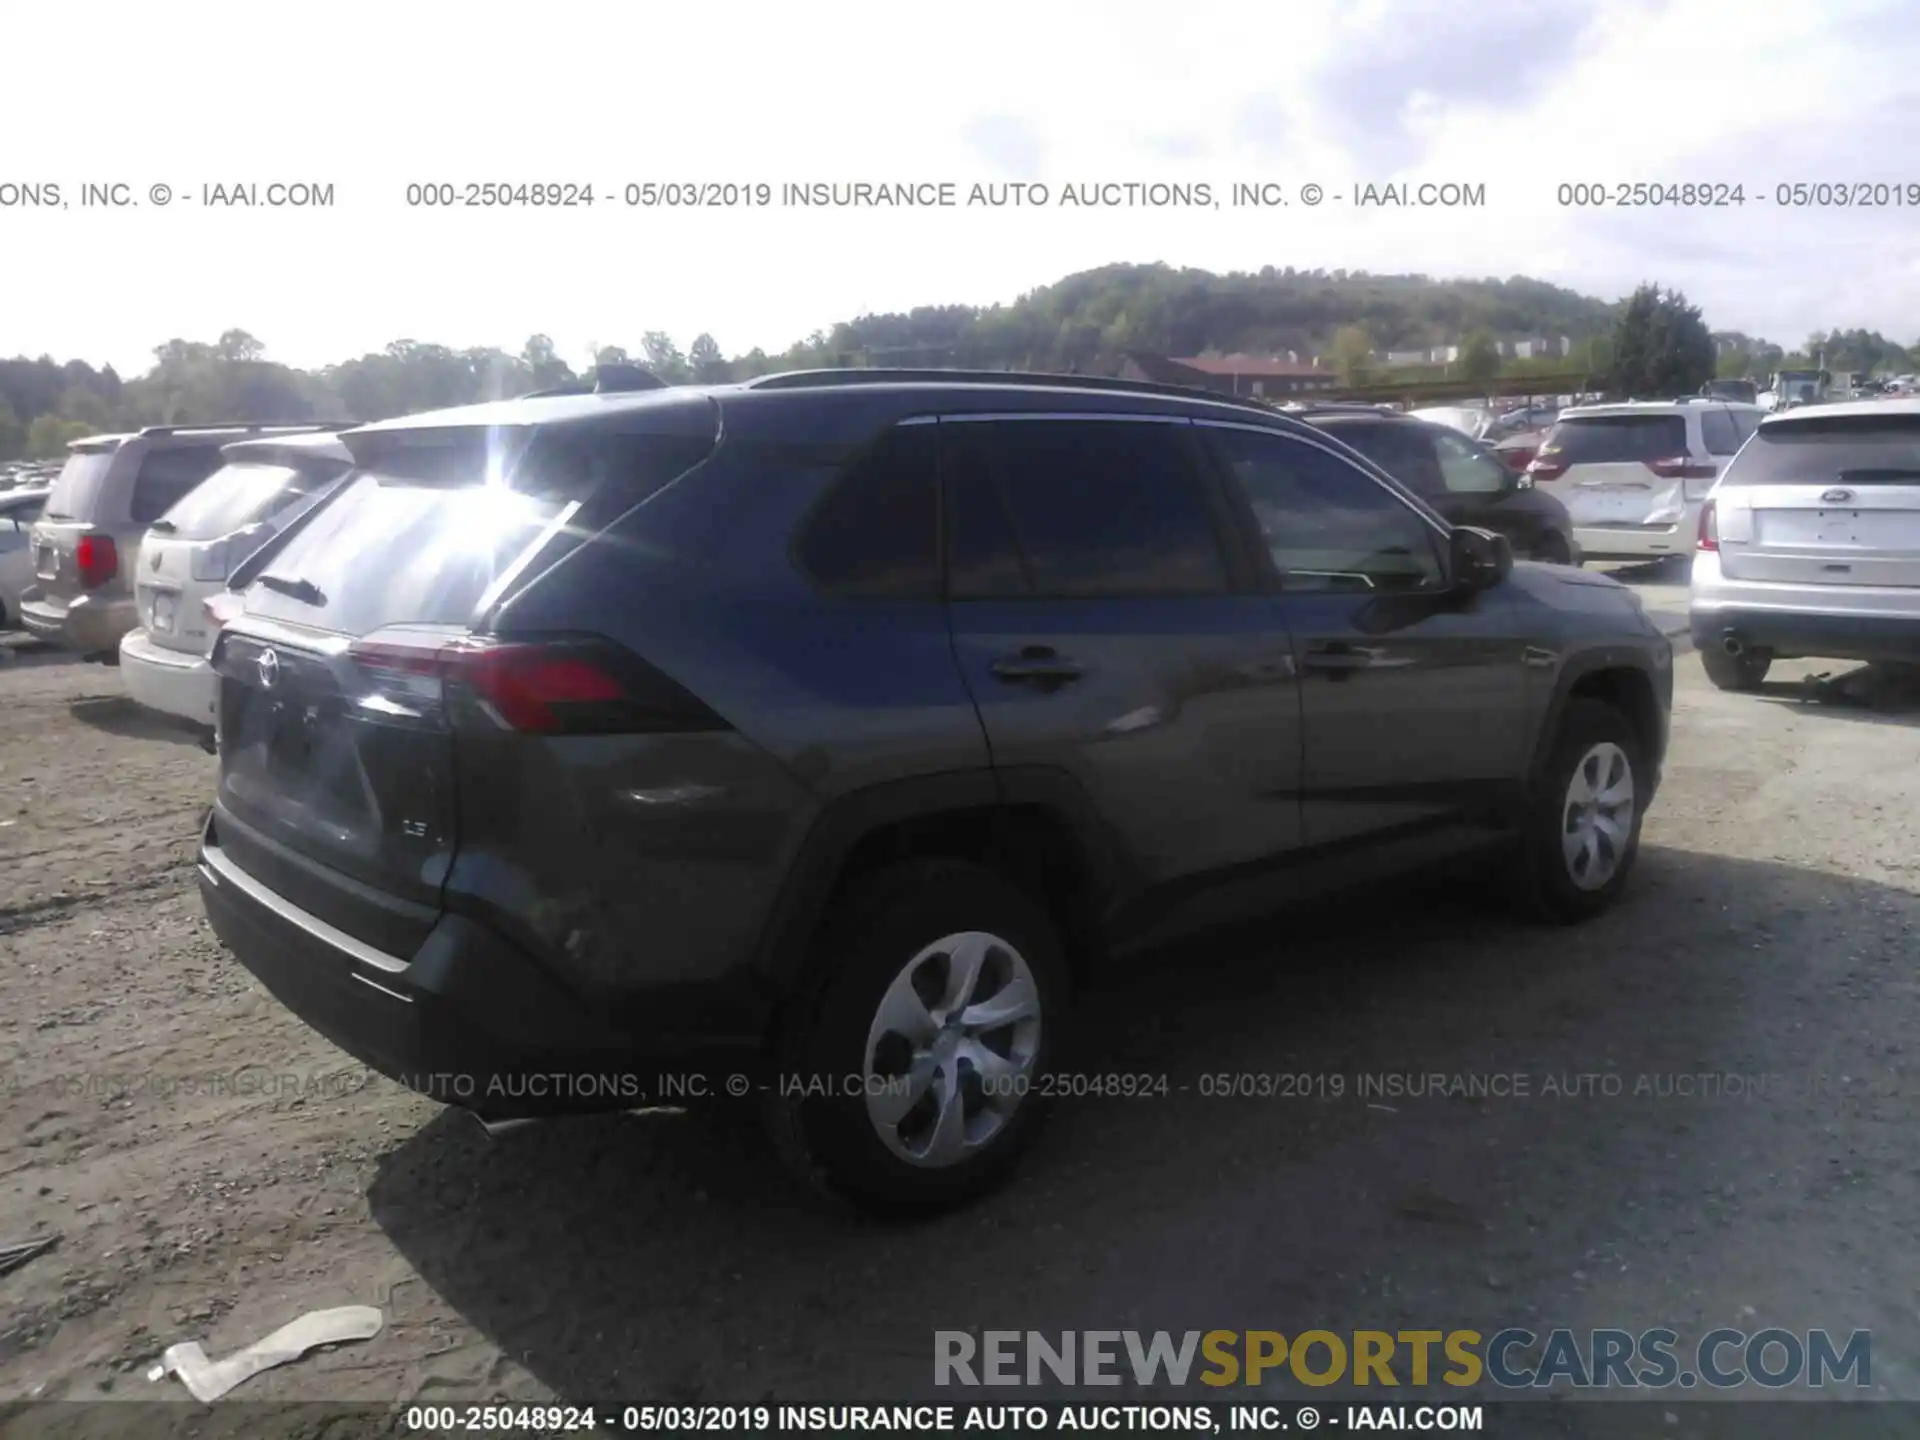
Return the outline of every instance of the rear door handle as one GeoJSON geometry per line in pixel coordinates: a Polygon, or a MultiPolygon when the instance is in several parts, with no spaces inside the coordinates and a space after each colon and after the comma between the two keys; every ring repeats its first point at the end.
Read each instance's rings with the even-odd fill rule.
{"type": "Polygon", "coordinates": [[[991,669],[998,678],[1011,683],[1037,683],[1058,685],[1081,677],[1085,671],[1079,663],[1061,656],[1049,646],[1029,646],[1020,651],[1017,656],[1003,657],[992,662],[991,669]]]}

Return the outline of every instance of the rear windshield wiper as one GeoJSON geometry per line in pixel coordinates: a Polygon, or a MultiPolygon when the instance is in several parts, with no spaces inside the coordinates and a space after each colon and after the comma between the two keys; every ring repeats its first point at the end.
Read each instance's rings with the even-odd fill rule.
{"type": "Polygon", "coordinates": [[[150,532],[169,534],[176,532],[178,527],[176,523],[164,518],[153,522],[149,527],[150,532]]]}
{"type": "Polygon", "coordinates": [[[305,579],[289,579],[272,575],[259,576],[257,584],[316,608],[324,608],[326,599],[322,591],[310,581],[305,579]]]}

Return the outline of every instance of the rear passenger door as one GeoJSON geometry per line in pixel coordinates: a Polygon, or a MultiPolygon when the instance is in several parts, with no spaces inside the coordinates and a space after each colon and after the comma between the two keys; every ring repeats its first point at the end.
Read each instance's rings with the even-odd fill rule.
{"type": "Polygon", "coordinates": [[[1304,829],[1312,847],[1394,839],[1407,832],[1510,808],[1530,757],[1524,649],[1505,587],[1462,595],[1446,584],[1444,532],[1397,493],[1330,449],[1273,430],[1205,421],[1195,428],[1207,437],[1272,562],[1268,579],[1296,647],[1304,728],[1304,829]]]}
{"type": "Polygon", "coordinates": [[[1298,694],[1290,642],[1241,547],[1220,489],[1205,469],[1191,425],[1179,417],[1090,415],[943,417],[940,427],[948,605],[956,656],[984,723],[995,767],[1044,766],[1071,772],[1115,831],[1139,880],[1149,887],[1276,855],[1300,844],[1298,694]]]}

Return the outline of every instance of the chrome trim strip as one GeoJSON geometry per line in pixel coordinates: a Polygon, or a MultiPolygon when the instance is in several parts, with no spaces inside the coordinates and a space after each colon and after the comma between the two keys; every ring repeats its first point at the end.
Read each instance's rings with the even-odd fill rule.
{"type": "Polygon", "coordinates": [[[409,962],[388,954],[362,942],[279,896],[232,862],[216,844],[202,847],[202,869],[219,884],[229,883],[253,900],[289,920],[313,938],[341,951],[357,961],[389,974],[404,974],[409,968],[409,962]]]}

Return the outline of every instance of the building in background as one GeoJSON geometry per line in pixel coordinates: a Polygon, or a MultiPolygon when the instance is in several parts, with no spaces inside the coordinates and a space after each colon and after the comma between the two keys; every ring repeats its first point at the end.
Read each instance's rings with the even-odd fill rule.
{"type": "Polygon", "coordinates": [[[1280,399],[1336,388],[1337,375],[1294,357],[1246,355],[1168,357],[1136,352],[1129,355],[1121,371],[1123,378],[1211,389],[1238,396],[1262,399],[1280,399]]]}

